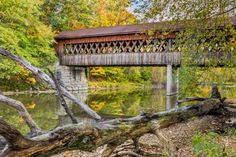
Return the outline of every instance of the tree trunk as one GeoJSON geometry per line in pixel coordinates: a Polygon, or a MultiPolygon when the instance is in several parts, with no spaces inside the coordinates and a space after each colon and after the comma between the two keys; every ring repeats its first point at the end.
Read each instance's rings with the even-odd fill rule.
{"type": "MultiPolygon", "coordinates": [[[[98,147],[107,144],[107,149],[103,152],[103,156],[109,156],[117,146],[121,144],[128,139],[132,139],[137,138],[146,133],[151,131],[151,120],[156,119],[158,122],[160,127],[166,127],[174,123],[180,122],[192,117],[208,114],[221,108],[223,106],[218,99],[209,99],[192,106],[178,108],[168,111],[150,114],[143,114],[135,117],[129,118],[121,118],[99,122],[94,126],[87,128],[81,128],[81,125],[75,124],[57,128],[54,130],[44,134],[31,139],[28,143],[26,140],[26,146],[31,145],[26,149],[19,149],[15,150],[9,148],[4,151],[5,155],[17,157],[15,156],[47,156],[67,150],[72,149],[77,149],[89,151],[95,150],[98,147]],[[31,146],[32,140],[34,144],[31,146]]],[[[18,136],[21,138],[25,138],[17,132],[14,134],[15,138],[8,138],[8,135],[4,135],[8,140],[9,144],[13,144],[16,136],[18,136]]],[[[0,134],[8,134],[8,131],[0,132],[0,134]]],[[[4,124],[2,130],[6,130],[4,124]]],[[[18,142],[15,145],[16,149],[18,146],[18,142]]],[[[14,131],[9,131],[14,133],[15,129],[14,131]]]]}

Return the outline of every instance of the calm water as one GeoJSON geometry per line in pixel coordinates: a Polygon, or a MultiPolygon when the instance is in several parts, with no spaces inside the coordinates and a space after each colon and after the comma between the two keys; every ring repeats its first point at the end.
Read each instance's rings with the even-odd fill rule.
{"type": "MultiPolygon", "coordinates": [[[[141,112],[154,112],[167,110],[175,106],[175,102],[178,96],[166,97],[165,95],[166,91],[163,89],[153,89],[149,88],[147,89],[111,90],[89,91],[85,91],[80,93],[76,93],[77,96],[84,101],[94,110],[99,114],[105,118],[134,116],[139,114],[141,112]]],[[[71,123],[69,118],[66,115],[63,108],[59,105],[55,94],[41,94],[39,95],[33,94],[31,95],[15,95],[10,97],[14,98],[23,102],[33,118],[40,127],[46,130],[54,129],[57,126],[71,123]]],[[[15,110],[10,108],[0,104],[0,116],[9,122],[14,125],[24,133],[28,132],[28,129],[23,120],[20,118],[15,110]]],[[[88,122],[93,122],[80,108],[79,106],[68,101],[67,102],[79,121],[88,122]]],[[[221,88],[222,95],[232,98],[236,90],[236,88],[221,88]]],[[[204,96],[208,95],[210,91],[210,87],[204,87],[201,92],[204,96]]]]}

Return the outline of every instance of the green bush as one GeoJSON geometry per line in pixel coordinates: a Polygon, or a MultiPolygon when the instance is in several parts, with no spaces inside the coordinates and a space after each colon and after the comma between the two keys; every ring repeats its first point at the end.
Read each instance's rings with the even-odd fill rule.
{"type": "Polygon", "coordinates": [[[219,134],[218,134],[214,132],[209,132],[209,133],[204,135],[200,133],[197,134],[193,136],[192,140],[192,144],[195,146],[192,148],[192,152],[197,156],[212,157],[219,157],[223,156],[223,147],[220,143],[219,145],[219,134]]]}

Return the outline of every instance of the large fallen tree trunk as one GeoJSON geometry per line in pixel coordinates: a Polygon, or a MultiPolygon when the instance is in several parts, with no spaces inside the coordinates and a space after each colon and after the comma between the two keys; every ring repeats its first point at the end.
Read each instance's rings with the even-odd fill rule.
{"type": "MultiPolygon", "coordinates": [[[[82,124],[74,124],[62,127],[57,128],[54,130],[39,136],[29,139],[25,140],[27,147],[28,145],[26,140],[30,140],[28,144],[33,143],[29,148],[21,149],[13,149],[10,147],[4,150],[3,154],[9,156],[9,157],[14,156],[47,156],[66,150],[73,149],[77,149],[91,151],[102,145],[107,144],[107,149],[103,152],[103,156],[109,156],[117,146],[121,144],[128,139],[134,139],[139,137],[145,133],[152,131],[151,125],[151,121],[154,119],[158,121],[160,127],[166,127],[174,123],[186,120],[189,118],[208,114],[213,113],[224,108],[223,104],[221,103],[219,99],[209,99],[192,106],[178,108],[168,111],[150,114],[143,114],[135,117],[129,118],[121,118],[99,122],[95,126],[91,126],[87,128],[82,128],[82,124]]],[[[16,143],[8,138],[9,145],[16,143]]],[[[15,147],[22,148],[21,143],[17,143],[15,147]]],[[[6,131],[3,136],[7,138],[6,131]]],[[[4,123],[4,127],[9,125],[4,123]]],[[[17,133],[17,136],[23,137],[17,133]]],[[[9,126],[8,130],[12,128],[9,126]]]]}
{"type": "MultiPolygon", "coordinates": [[[[0,48],[0,54],[5,56],[15,61],[21,65],[25,68],[32,72],[33,74],[39,78],[44,81],[55,89],[56,87],[54,81],[45,73],[39,69],[35,67],[28,62],[22,58],[2,48],[0,48]]],[[[61,87],[61,91],[64,96],[71,100],[75,103],[79,105],[83,110],[91,116],[96,119],[101,119],[101,117],[87,105],[80,100],[81,99],[76,98],[73,94],[68,91],[63,87],[61,87]]]]}

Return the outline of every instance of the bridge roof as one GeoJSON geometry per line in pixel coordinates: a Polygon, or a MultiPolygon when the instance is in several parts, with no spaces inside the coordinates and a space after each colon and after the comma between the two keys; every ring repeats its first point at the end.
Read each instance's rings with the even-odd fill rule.
{"type": "MultiPolygon", "coordinates": [[[[186,26],[182,24],[178,23],[176,24],[172,24],[169,22],[158,22],[154,23],[140,24],[132,25],[128,25],[116,26],[108,27],[90,28],[77,30],[65,31],[61,32],[58,36],[55,37],[55,40],[59,40],[74,39],[84,38],[97,37],[111,36],[120,35],[127,35],[140,34],[144,33],[149,30],[163,31],[163,30],[167,31],[168,30],[175,31],[179,31],[185,28],[186,26]]],[[[234,27],[236,28],[236,16],[232,17],[230,17],[230,19],[234,27]]]]}

